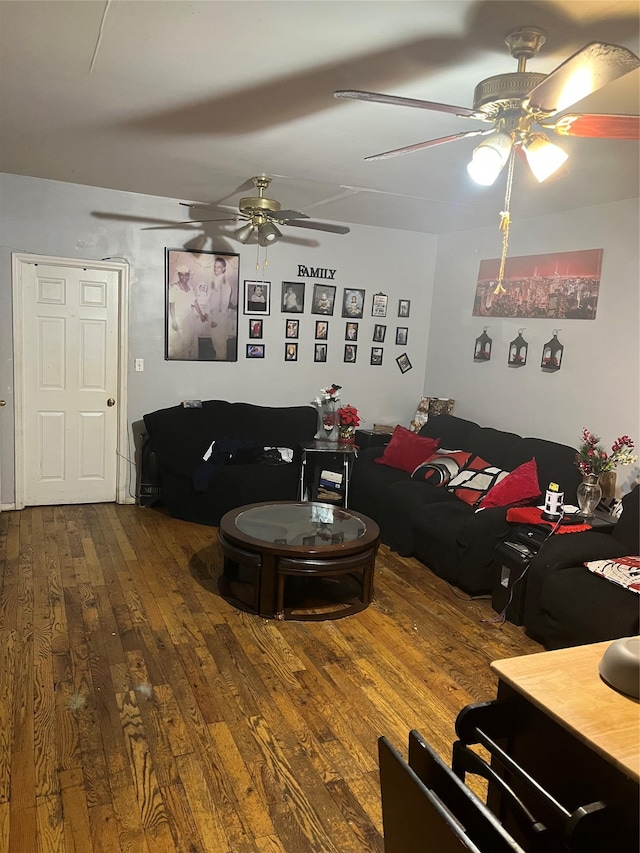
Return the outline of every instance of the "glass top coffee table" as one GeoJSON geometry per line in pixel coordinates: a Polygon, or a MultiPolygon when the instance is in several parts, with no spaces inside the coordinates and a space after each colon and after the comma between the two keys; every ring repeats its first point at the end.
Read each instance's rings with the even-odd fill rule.
{"type": "Polygon", "coordinates": [[[267,618],[306,620],[336,619],[366,608],[372,599],[375,559],[379,543],[379,528],[373,520],[359,513],[332,505],[314,502],[277,502],[254,504],[237,508],[225,514],[221,520],[218,537],[224,557],[223,573],[220,579],[220,591],[224,598],[240,608],[267,618]]]}

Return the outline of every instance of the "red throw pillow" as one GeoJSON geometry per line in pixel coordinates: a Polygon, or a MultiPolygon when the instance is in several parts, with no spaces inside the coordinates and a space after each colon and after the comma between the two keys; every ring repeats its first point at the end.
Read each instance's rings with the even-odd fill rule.
{"type": "Polygon", "coordinates": [[[500,507],[523,502],[537,498],[541,494],[539,485],[536,461],[532,459],[518,467],[505,478],[492,487],[479,504],[480,508],[500,507]]]}
{"type": "Polygon", "coordinates": [[[374,460],[377,463],[400,469],[410,474],[429,456],[433,454],[438,447],[439,439],[422,437],[399,425],[395,429],[391,439],[382,456],[374,460]]]}

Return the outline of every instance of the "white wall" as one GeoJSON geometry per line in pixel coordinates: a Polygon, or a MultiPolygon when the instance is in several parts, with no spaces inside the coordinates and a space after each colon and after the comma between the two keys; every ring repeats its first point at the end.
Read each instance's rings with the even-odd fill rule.
{"type": "MultiPolygon", "coordinates": [[[[640,443],[639,310],[638,199],[520,222],[514,214],[508,253],[513,256],[597,248],[604,249],[600,293],[595,320],[502,319],[471,316],[480,260],[501,256],[501,234],[493,223],[485,229],[445,235],[439,241],[424,393],[456,398],[455,413],[484,425],[498,427],[524,435],[542,437],[575,446],[584,426],[601,435],[606,448],[623,433],[640,443]],[[558,338],[565,347],[561,370],[545,374],[540,367],[543,343],[551,339],[554,327],[559,329],[558,338]],[[529,346],[527,366],[515,369],[507,367],[508,344],[523,326],[529,346]],[[487,363],[473,362],[473,347],[485,324],[493,341],[491,360],[487,363]]],[[[638,465],[618,469],[618,485],[624,493],[640,476],[638,465]]]]}
{"type": "Polygon", "coordinates": [[[145,223],[96,218],[92,212],[150,217],[175,221],[188,218],[187,210],[172,200],[12,175],[0,175],[0,397],[9,402],[0,412],[0,500],[5,506],[13,503],[13,379],[11,299],[11,252],[23,252],[91,260],[119,257],[128,261],[131,268],[128,384],[128,421],[137,422],[144,413],[191,398],[248,401],[265,405],[307,405],[321,388],[334,382],[344,386],[343,400],[356,406],[367,423],[409,423],[422,394],[437,243],[436,236],[356,226],[345,236],[292,228],[282,229],[299,243],[280,242],[269,250],[267,273],[256,273],[256,248],[217,238],[215,249],[240,253],[240,279],[265,278],[273,283],[271,314],[264,318],[265,360],[247,360],[243,357],[248,336],[248,317],[239,313],[239,360],[234,363],[164,361],[164,321],[165,303],[164,248],[183,246],[195,233],[178,229],[143,231],[145,223]],[[314,315],[309,314],[313,279],[298,279],[298,264],[336,269],[337,306],[344,287],[366,289],[365,317],[360,321],[357,364],[343,364],[345,322],[338,307],[330,321],[327,364],[313,363],[314,315]],[[305,314],[300,315],[299,361],[284,363],[284,316],[280,311],[280,285],[283,280],[306,280],[305,314]],[[374,320],[371,316],[372,294],[381,291],[390,297],[382,367],[369,365],[374,320]],[[409,326],[408,347],[395,347],[395,328],[399,324],[409,326]],[[411,312],[408,322],[397,318],[397,299],[411,299],[411,312]],[[394,358],[406,350],[414,368],[401,375],[394,358]],[[133,372],[133,359],[144,358],[145,372],[133,372]],[[311,239],[317,246],[302,245],[311,239]]]}

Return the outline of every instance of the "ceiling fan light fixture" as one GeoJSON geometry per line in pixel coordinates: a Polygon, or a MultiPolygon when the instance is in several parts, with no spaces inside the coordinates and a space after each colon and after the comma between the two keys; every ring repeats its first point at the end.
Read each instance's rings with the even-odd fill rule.
{"type": "Polygon", "coordinates": [[[259,244],[262,246],[267,246],[274,243],[282,237],[282,234],[278,228],[271,222],[266,222],[258,228],[259,235],[259,244]]]}
{"type": "Polygon", "coordinates": [[[253,223],[249,222],[237,229],[234,234],[240,243],[246,244],[250,238],[254,230],[253,223]]]}
{"type": "Polygon", "coordinates": [[[474,149],[471,160],[467,166],[468,173],[476,183],[486,186],[491,186],[495,181],[508,160],[513,143],[510,135],[499,131],[490,134],[474,149]]]}
{"type": "Polygon", "coordinates": [[[546,135],[541,134],[531,134],[528,139],[524,142],[523,147],[528,164],[538,182],[542,182],[556,172],[568,159],[568,154],[558,146],[550,142],[546,135]]]}

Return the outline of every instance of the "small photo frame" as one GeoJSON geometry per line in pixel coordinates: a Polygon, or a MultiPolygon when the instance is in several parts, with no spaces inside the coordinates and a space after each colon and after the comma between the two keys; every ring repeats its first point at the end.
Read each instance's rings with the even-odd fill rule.
{"type": "Polygon", "coordinates": [[[311,314],[319,314],[332,316],[334,312],[334,308],[336,291],[336,286],[332,285],[314,284],[313,289],[313,296],[311,314]]]}
{"type": "Polygon", "coordinates": [[[355,363],[357,356],[357,345],[351,344],[345,344],[344,351],[344,357],[343,361],[346,363],[355,363]]]}
{"type": "Polygon", "coordinates": [[[327,361],[327,344],[321,343],[316,343],[314,349],[314,362],[323,363],[327,361]]]}
{"type": "Polygon", "coordinates": [[[303,313],[304,309],[305,282],[288,282],[282,281],[281,306],[281,313],[303,313]]]}
{"type": "Polygon", "coordinates": [[[403,374],[412,369],[412,365],[406,353],[404,353],[397,357],[396,361],[400,370],[403,374]]]}
{"type": "Polygon", "coordinates": [[[371,347],[371,353],[370,364],[373,365],[378,366],[382,365],[383,357],[383,347],[371,347]]]}
{"type": "Polygon", "coordinates": [[[383,343],[385,339],[387,325],[375,324],[373,334],[373,341],[377,343],[383,343]]]}
{"type": "Polygon", "coordinates": [[[323,320],[319,320],[315,322],[315,340],[328,340],[328,321],[323,320]]]}
{"type": "Polygon", "coordinates": [[[400,299],[398,302],[398,317],[410,317],[410,300],[400,299]]]}
{"type": "Polygon", "coordinates": [[[288,339],[297,339],[299,336],[299,320],[295,319],[287,319],[285,326],[285,337],[288,339]]]}
{"type": "Polygon", "coordinates": [[[287,343],[285,346],[285,361],[297,361],[298,357],[298,343],[287,343]]]}
{"type": "Polygon", "coordinates": [[[245,280],[244,283],[244,314],[263,314],[268,315],[270,312],[270,282],[245,280]]]}
{"type": "Polygon", "coordinates": [[[263,337],[263,320],[256,318],[251,318],[249,321],[249,339],[258,339],[263,337]]]}
{"type": "Polygon", "coordinates": [[[342,317],[349,318],[363,318],[365,291],[361,289],[351,289],[345,288],[343,292],[342,313],[342,317]]]}
{"type": "Polygon", "coordinates": [[[265,344],[246,344],[246,358],[265,358],[265,344]]]}
{"type": "Polygon", "coordinates": [[[380,292],[373,295],[372,307],[372,311],[371,313],[373,317],[386,317],[387,313],[388,298],[386,294],[380,292]]]}
{"type": "Polygon", "coordinates": [[[357,341],[358,335],[358,322],[347,322],[345,325],[345,341],[357,341]]]}
{"type": "Polygon", "coordinates": [[[396,329],[395,344],[397,345],[406,346],[408,339],[408,327],[397,327],[396,329]]]}

